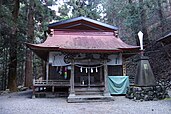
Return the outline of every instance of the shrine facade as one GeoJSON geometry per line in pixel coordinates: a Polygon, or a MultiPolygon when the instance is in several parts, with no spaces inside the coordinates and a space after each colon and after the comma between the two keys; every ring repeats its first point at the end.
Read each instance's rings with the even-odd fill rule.
{"type": "Polygon", "coordinates": [[[79,102],[80,98],[87,97],[85,98],[89,100],[94,99],[98,99],[111,100],[112,98],[109,92],[108,85],[108,76],[121,76],[125,75],[123,65],[123,61],[128,57],[139,49],[139,47],[126,44],[118,37],[118,28],[98,21],[83,17],[79,17],[71,19],[57,22],[49,25],[49,34],[45,42],[40,44],[33,44],[27,43],[27,46],[42,59],[46,62],[46,76],[39,79],[33,79],[33,97],[36,93],[35,88],[43,87],[45,92],[50,88],[54,92],[60,90],[66,90],[68,94],[68,102],[79,102]]]}

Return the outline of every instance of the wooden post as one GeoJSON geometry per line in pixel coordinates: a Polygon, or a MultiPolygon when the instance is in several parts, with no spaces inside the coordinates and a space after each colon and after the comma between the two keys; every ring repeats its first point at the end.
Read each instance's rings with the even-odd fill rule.
{"type": "Polygon", "coordinates": [[[91,72],[90,74],[91,70],[90,72],[91,69],[88,69],[88,88],[90,88],[90,87],[91,82],[90,84],[91,77],[90,79],[91,72]]]}
{"type": "Polygon", "coordinates": [[[35,88],[34,83],[35,85],[35,79],[33,79],[33,84],[32,88],[33,90],[32,97],[34,100],[35,96],[35,88]]]}
{"type": "Polygon", "coordinates": [[[98,68],[100,69],[100,84],[102,84],[103,80],[102,75],[103,77],[102,71],[103,67],[98,68]]]}
{"type": "Polygon", "coordinates": [[[107,60],[104,60],[104,81],[105,85],[104,96],[110,96],[110,94],[108,88],[108,71],[107,60]]]}
{"type": "Polygon", "coordinates": [[[53,85],[52,87],[52,93],[54,93],[54,89],[55,89],[53,85]]]}
{"type": "Polygon", "coordinates": [[[72,60],[71,65],[71,71],[70,84],[70,95],[68,96],[75,96],[74,83],[74,60],[72,60]]]}
{"type": "Polygon", "coordinates": [[[122,65],[123,69],[123,76],[126,76],[126,64],[124,64],[122,65]]]}
{"type": "Polygon", "coordinates": [[[48,84],[49,72],[49,64],[47,60],[46,65],[46,81],[48,84]]]}

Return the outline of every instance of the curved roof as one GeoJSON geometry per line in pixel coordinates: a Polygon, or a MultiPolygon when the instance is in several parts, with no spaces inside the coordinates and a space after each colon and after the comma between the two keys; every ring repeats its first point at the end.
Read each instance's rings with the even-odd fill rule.
{"type": "Polygon", "coordinates": [[[108,53],[121,52],[127,50],[134,50],[139,49],[139,46],[135,46],[129,45],[125,43],[119,38],[115,37],[113,32],[94,32],[70,31],[55,31],[55,35],[51,36],[49,36],[45,42],[40,44],[27,44],[29,47],[31,49],[37,53],[39,52],[37,51],[47,51],[45,52],[54,51],[59,51],[73,53],[108,53]]]}

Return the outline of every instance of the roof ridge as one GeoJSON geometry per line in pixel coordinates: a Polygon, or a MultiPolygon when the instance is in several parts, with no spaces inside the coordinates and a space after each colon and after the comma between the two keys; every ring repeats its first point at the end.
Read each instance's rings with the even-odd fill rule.
{"type": "Polygon", "coordinates": [[[99,21],[95,20],[82,16],[81,17],[77,17],[69,19],[56,22],[49,24],[48,27],[52,27],[64,24],[77,21],[82,20],[88,21],[89,22],[94,23],[98,25],[103,26],[110,29],[117,30],[118,30],[118,27],[104,23],[99,21]]]}

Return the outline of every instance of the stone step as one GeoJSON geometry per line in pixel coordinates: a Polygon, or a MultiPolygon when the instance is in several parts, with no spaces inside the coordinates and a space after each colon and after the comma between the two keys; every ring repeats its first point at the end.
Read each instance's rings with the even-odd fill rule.
{"type": "Polygon", "coordinates": [[[80,92],[88,91],[91,92],[100,91],[104,91],[104,87],[93,87],[87,88],[89,87],[85,88],[80,88],[78,87],[73,89],[75,89],[75,91],[80,92]]]}
{"type": "Polygon", "coordinates": [[[102,95],[104,93],[102,92],[97,91],[95,92],[90,92],[84,91],[86,92],[75,92],[76,95],[102,95]]]}
{"type": "Polygon", "coordinates": [[[99,88],[95,87],[90,88],[92,87],[88,88],[77,88],[79,87],[75,88],[75,94],[78,95],[102,95],[104,90],[104,88],[100,87],[101,88],[97,87],[99,88]]]}
{"type": "Polygon", "coordinates": [[[95,88],[75,88],[75,94],[78,95],[102,95],[104,90],[104,88],[99,88],[95,87],[97,88],[93,87],[95,88]]]}

